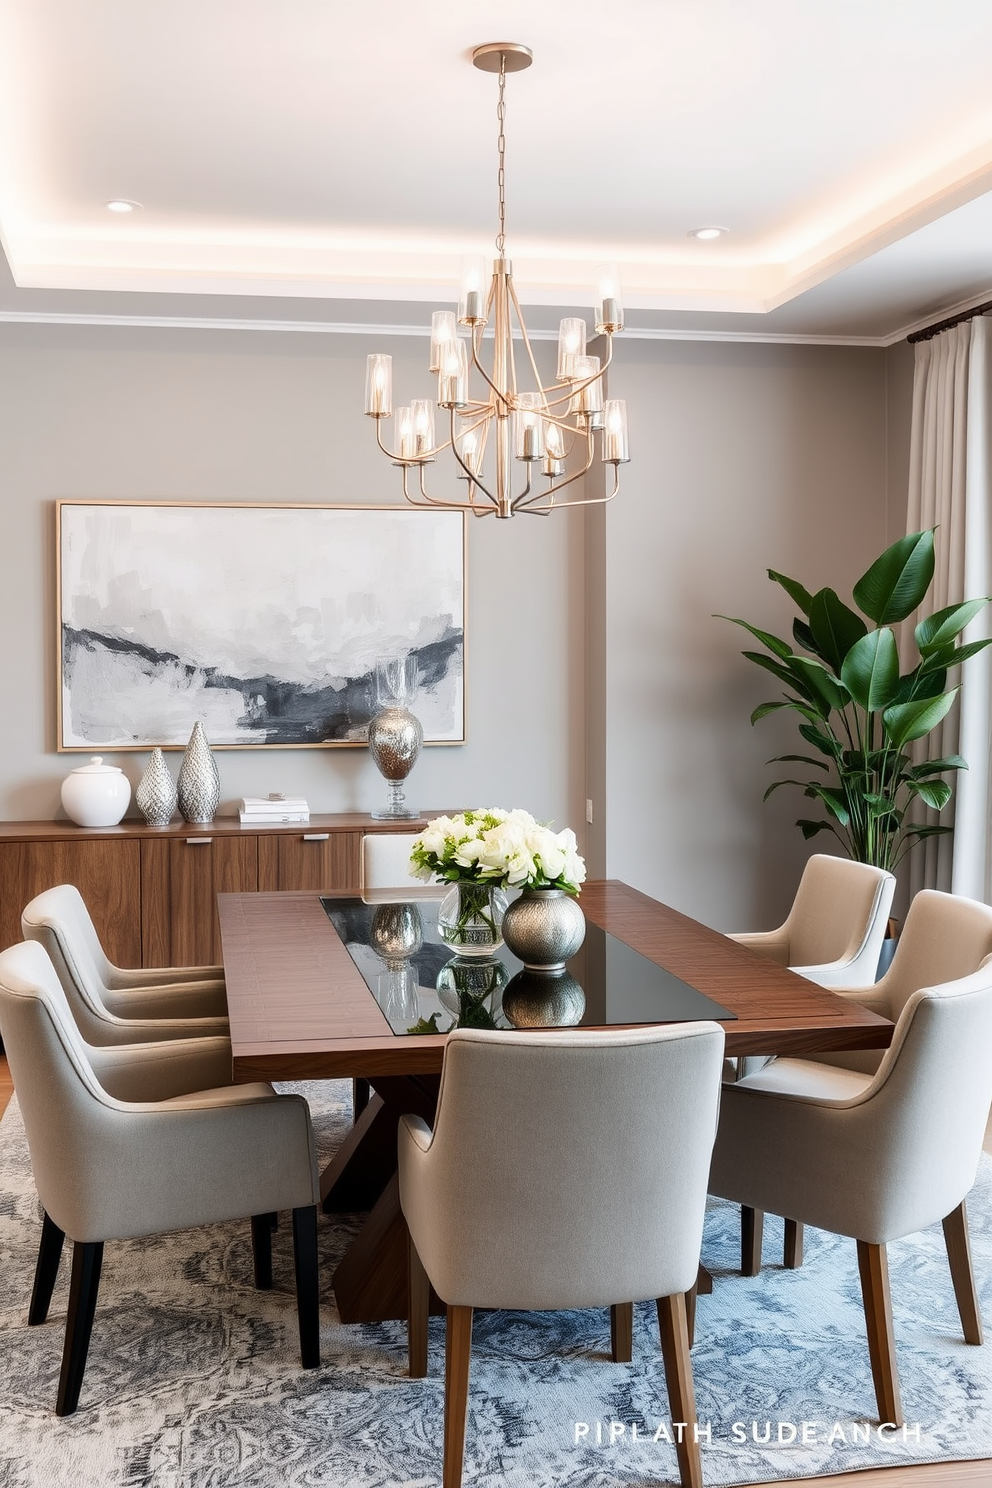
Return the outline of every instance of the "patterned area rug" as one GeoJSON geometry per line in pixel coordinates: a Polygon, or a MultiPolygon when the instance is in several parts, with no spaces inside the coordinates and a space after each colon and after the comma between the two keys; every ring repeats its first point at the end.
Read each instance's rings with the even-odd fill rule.
{"type": "MultiPolygon", "coordinates": [[[[440,1482],[444,1324],[431,1320],[430,1378],[412,1382],[405,1375],[405,1331],[400,1324],[342,1326],[328,1281],[353,1227],[335,1216],[320,1219],[324,1292],[321,1370],[299,1370],[288,1216],[274,1238],[275,1290],[255,1292],[247,1222],[107,1245],[99,1304],[79,1412],[63,1422],[53,1416],[67,1293],[67,1254],[47,1325],[29,1330],[25,1318],[41,1224],[17,1101],[0,1122],[0,1483],[5,1488],[429,1488],[440,1482]]],[[[717,1203],[708,1215],[703,1254],[717,1279],[713,1296],[700,1299],[693,1357],[707,1484],[752,1483],[911,1462],[992,1457],[992,1344],[969,1348],[961,1339],[939,1227],[889,1247],[906,1431],[881,1436],[876,1424],[853,1242],[808,1231],[806,1265],[796,1273],[781,1270],[780,1227],[768,1221],[764,1270],[756,1280],[738,1276],[738,1211],[717,1203]]],[[[477,1314],[465,1474],[469,1488],[633,1488],[677,1482],[654,1308],[637,1307],[633,1365],[610,1363],[608,1314],[477,1314]]],[[[969,1204],[977,1274],[987,1319],[992,1290],[992,1161],[986,1158],[969,1204]]],[[[305,1087],[325,1157],[350,1122],[350,1085],[328,1082],[305,1087]]]]}

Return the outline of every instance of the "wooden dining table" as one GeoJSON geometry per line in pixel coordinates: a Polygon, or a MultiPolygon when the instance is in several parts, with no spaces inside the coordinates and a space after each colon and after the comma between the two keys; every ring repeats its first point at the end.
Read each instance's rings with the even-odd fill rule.
{"type": "MultiPolygon", "coordinates": [[[[395,1032],[324,907],[336,896],[305,892],[218,895],[235,1081],[330,1079],[344,1076],[369,1081],[375,1093],[320,1179],[325,1210],[367,1212],[367,1219],[335,1273],[333,1282],[342,1322],[406,1317],[406,1244],[396,1177],[396,1131],[401,1114],[412,1113],[433,1120],[446,1035],[395,1032]]],[[[761,1054],[813,1055],[834,1050],[885,1048],[891,1039],[892,1023],[855,1002],[820,987],[618,880],[587,881],[579,900],[588,922],[718,1005],[728,1055],[761,1054]]]]}

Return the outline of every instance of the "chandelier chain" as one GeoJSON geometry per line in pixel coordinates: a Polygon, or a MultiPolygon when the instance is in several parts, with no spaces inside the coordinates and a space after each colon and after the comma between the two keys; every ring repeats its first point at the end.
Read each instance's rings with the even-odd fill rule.
{"type": "Polygon", "coordinates": [[[497,256],[502,259],[505,255],[505,118],[506,114],[505,95],[506,72],[505,67],[505,54],[501,54],[501,62],[499,74],[499,93],[497,111],[498,129],[498,195],[499,229],[496,239],[497,256]]]}

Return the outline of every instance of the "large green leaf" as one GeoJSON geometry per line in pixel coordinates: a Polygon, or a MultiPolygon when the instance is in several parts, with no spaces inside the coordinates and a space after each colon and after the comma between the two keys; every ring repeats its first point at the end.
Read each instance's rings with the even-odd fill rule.
{"type": "Polygon", "coordinates": [[[939,665],[939,653],[934,653],[913,671],[901,677],[894,701],[899,703],[935,697],[944,692],[946,688],[947,675],[946,668],[939,665]],[[927,670],[931,666],[935,669],[927,670]]]}
{"type": "Polygon", "coordinates": [[[794,639],[797,645],[807,652],[818,653],[816,640],[808,624],[797,617],[793,620],[792,630],[794,639]]]}
{"type": "Polygon", "coordinates": [[[907,773],[909,779],[921,779],[950,771],[967,770],[969,766],[962,756],[955,754],[935,760],[928,761],[913,767],[907,773]]]}
{"type": "Polygon", "coordinates": [[[952,643],[927,653],[921,665],[920,672],[929,672],[933,667],[946,669],[963,662],[992,644],[992,637],[966,643],[956,647],[952,643]]]}
{"type": "Polygon", "coordinates": [[[822,831],[828,831],[838,836],[834,823],[824,820],[817,821],[806,819],[797,819],[796,824],[802,831],[804,839],[808,840],[822,831]]]}
{"type": "Polygon", "coordinates": [[[822,753],[834,759],[838,758],[841,752],[841,747],[836,741],[819,729],[812,723],[799,725],[799,734],[822,753]]]}
{"type": "Polygon", "coordinates": [[[918,780],[909,782],[909,790],[916,795],[928,806],[939,812],[951,798],[952,790],[951,786],[945,781],[937,780],[918,780]]]}
{"type": "Polygon", "coordinates": [[[957,637],[960,633],[988,602],[984,597],[946,608],[923,620],[916,626],[914,634],[921,655],[939,649],[957,637]]]}
{"type": "Polygon", "coordinates": [[[863,613],[881,626],[904,620],[923,600],[934,574],[934,549],[933,528],[922,532],[912,533],[892,544],[870,567],[854,587],[854,600],[863,613]]]}
{"type": "Polygon", "coordinates": [[[801,676],[796,676],[793,671],[781,662],[763,654],[750,651],[745,651],[741,654],[757,665],[768,671],[788,687],[793,688],[805,696],[810,701],[814,701],[813,696],[808,685],[801,676]]]}
{"type": "Polygon", "coordinates": [[[805,615],[809,615],[812,596],[808,590],[800,583],[776,571],[768,569],[767,574],[769,578],[781,585],[805,615]]]}
{"type": "Polygon", "coordinates": [[[877,712],[895,702],[899,684],[899,664],[898,651],[894,633],[887,626],[867,633],[854,643],[844,658],[840,675],[855,702],[868,712],[877,712]]]}
{"type": "Polygon", "coordinates": [[[812,698],[821,704],[823,716],[827,717],[831,711],[843,709],[849,701],[848,689],[820,662],[811,658],[794,656],[790,659],[789,667],[793,674],[802,678],[812,698]]]}
{"type": "Polygon", "coordinates": [[[780,762],[803,762],[816,768],[825,770],[830,767],[825,760],[818,760],[808,756],[796,754],[786,754],[778,757],[773,757],[765,762],[768,764],[780,762]]]}
{"type": "Polygon", "coordinates": [[[814,639],[816,652],[839,673],[844,659],[858,640],[866,634],[867,628],[862,618],[842,602],[834,590],[824,587],[812,597],[809,614],[809,628],[814,639]]]}
{"type": "Polygon", "coordinates": [[[804,794],[810,798],[819,799],[842,826],[847,826],[850,820],[850,815],[843,792],[837,788],[809,781],[806,785],[804,794]]]}
{"type": "Polygon", "coordinates": [[[820,716],[817,710],[807,703],[795,698],[790,697],[781,700],[771,701],[760,704],[751,712],[750,719],[752,725],[772,712],[788,708],[793,710],[810,721],[815,721],[820,716]]]}
{"type": "Polygon", "coordinates": [[[742,619],[719,614],[713,617],[724,619],[745,629],[770,650],[773,654],[781,659],[785,659],[793,654],[791,646],[783,640],[770,633],[760,629],[742,619]]]}
{"type": "Polygon", "coordinates": [[[882,715],[883,725],[890,740],[898,748],[929,733],[944,717],[952,705],[958,689],[953,689],[937,698],[892,705],[882,715]]]}

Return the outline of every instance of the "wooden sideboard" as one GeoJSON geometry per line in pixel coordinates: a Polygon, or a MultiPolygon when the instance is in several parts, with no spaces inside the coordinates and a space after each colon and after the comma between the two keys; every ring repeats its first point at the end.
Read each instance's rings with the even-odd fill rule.
{"type": "Polygon", "coordinates": [[[20,912],[37,893],[61,883],[75,883],[85,899],[107,954],[118,966],[209,965],[222,959],[215,897],[221,892],[304,890],[359,892],[361,838],[369,832],[422,831],[427,816],[408,822],[376,822],[366,813],[312,815],[309,823],[242,826],[236,818],[218,818],[205,827],[176,821],[164,828],[127,821],[115,827],[85,830],[67,821],[0,823],[0,948],[21,940],[20,912]]]}

